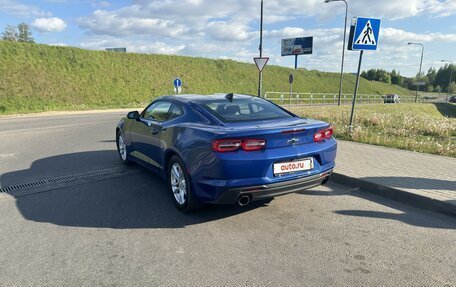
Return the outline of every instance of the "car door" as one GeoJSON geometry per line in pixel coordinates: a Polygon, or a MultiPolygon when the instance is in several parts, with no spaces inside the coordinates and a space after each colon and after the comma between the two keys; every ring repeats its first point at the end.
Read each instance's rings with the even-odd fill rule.
{"type": "Polygon", "coordinates": [[[170,117],[173,104],[168,101],[157,101],[152,104],[143,111],[140,116],[140,119],[132,124],[131,131],[132,144],[134,148],[134,150],[131,155],[141,160],[154,168],[161,169],[160,159],[162,151],[160,140],[160,137],[163,130],[163,125],[170,117]]]}

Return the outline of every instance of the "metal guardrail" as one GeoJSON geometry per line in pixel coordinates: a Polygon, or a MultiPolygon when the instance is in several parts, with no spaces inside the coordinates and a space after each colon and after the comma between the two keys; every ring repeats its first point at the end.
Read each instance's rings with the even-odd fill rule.
{"type": "MultiPolygon", "coordinates": [[[[290,93],[284,92],[266,92],[264,97],[269,100],[281,105],[288,105],[292,106],[309,105],[309,106],[316,105],[337,105],[338,99],[338,93],[292,93],[290,98],[290,93]]],[[[357,104],[375,104],[384,103],[384,99],[382,95],[358,94],[357,97],[357,104]]],[[[341,98],[341,105],[347,105],[352,104],[353,94],[343,94],[341,98]]],[[[415,103],[415,96],[400,96],[400,102],[405,103],[415,103]]],[[[426,98],[418,97],[418,102],[423,102],[430,101],[426,99],[426,98]]]]}

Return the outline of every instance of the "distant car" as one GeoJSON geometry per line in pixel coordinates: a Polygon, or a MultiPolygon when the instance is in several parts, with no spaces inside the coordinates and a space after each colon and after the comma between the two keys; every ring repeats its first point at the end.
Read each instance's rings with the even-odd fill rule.
{"type": "Polygon", "coordinates": [[[387,94],[389,95],[385,95],[384,99],[384,103],[400,103],[400,96],[396,94],[387,94]]]}
{"type": "Polygon", "coordinates": [[[451,96],[449,100],[449,103],[456,103],[456,96],[451,96]]]}
{"type": "Polygon", "coordinates": [[[154,101],[142,112],[133,111],[120,121],[116,129],[116,142],[121,161],[126,164],[133,161],[149,168],[166,179],[171,196],[178,210],[187,211],[195,209],[202,203],[247,205],[252,201],[267,199],[326,183],[335,165],[337,143],[333,137],[333,129],[328,123],[300,117],[264,99],[252,96],[227,94],[229,95],[183,95],[162,97],[154,101]]]}

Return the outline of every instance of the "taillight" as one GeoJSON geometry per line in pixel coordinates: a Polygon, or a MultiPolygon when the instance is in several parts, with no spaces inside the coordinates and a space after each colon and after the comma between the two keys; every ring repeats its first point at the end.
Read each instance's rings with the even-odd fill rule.
{"type": "Polygon", "coordinates": [[[256,151],[264,149],[266,145],[266,141],[258,139],[220,139],[212,141],[212,147],[213,151],[220,152],[229,152],[236,151],[240,149],[247,151],[256,151]]]}
{"type": "Polygon", "coordinates": [[[314,142],[319,142],[323,141],[324,137],[323,133],[320,131],[314,134],[314,142]]]}
{"type": "Polygon", "coordinates": [[[331,127],[319,131],[314,134],[314,142],[320,142],[324,140],[325,139],[330,140],[333,134],[333,128],[331,127]]]}
{"type": "Polygon", "coordinates": [[[217,140],[213,141],[212,145],[212,149],[217,152],[229,152],[238,150],[241,146],[242,142],[241,140],[233,139],[227,139],[223,140],[217,140]]]}
{"type": "Polygon", "coordinates": [[[329,129],[328,127],[325,131],[324,129],[324,135],[325,139],[330,139],[332,137],[333,133],[333,129],[331,126],[329,129]]]}
{"type": "Polygon", "coordinates": [[[266,142],[265,140],[247,139],[248,140],[243,140],[241,145],[243,150],[248,151],[255,151],[260,150],[265,148],[266,142]]]}

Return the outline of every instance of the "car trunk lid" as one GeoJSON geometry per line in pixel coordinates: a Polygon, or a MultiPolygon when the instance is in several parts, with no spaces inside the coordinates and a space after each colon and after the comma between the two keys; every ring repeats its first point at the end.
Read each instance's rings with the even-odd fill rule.
{"type": "Polygon", "coordinates": [[[320,121],[295,117],[296,118],[277,120],[231,123],[225,123],[226,131],[225,137],[230,138],[241,138],[262,139],[266,140],[266,149],[285,147],[313,143],[313,137],[315,133],[328,127],[327,123],[320,121]]]}

